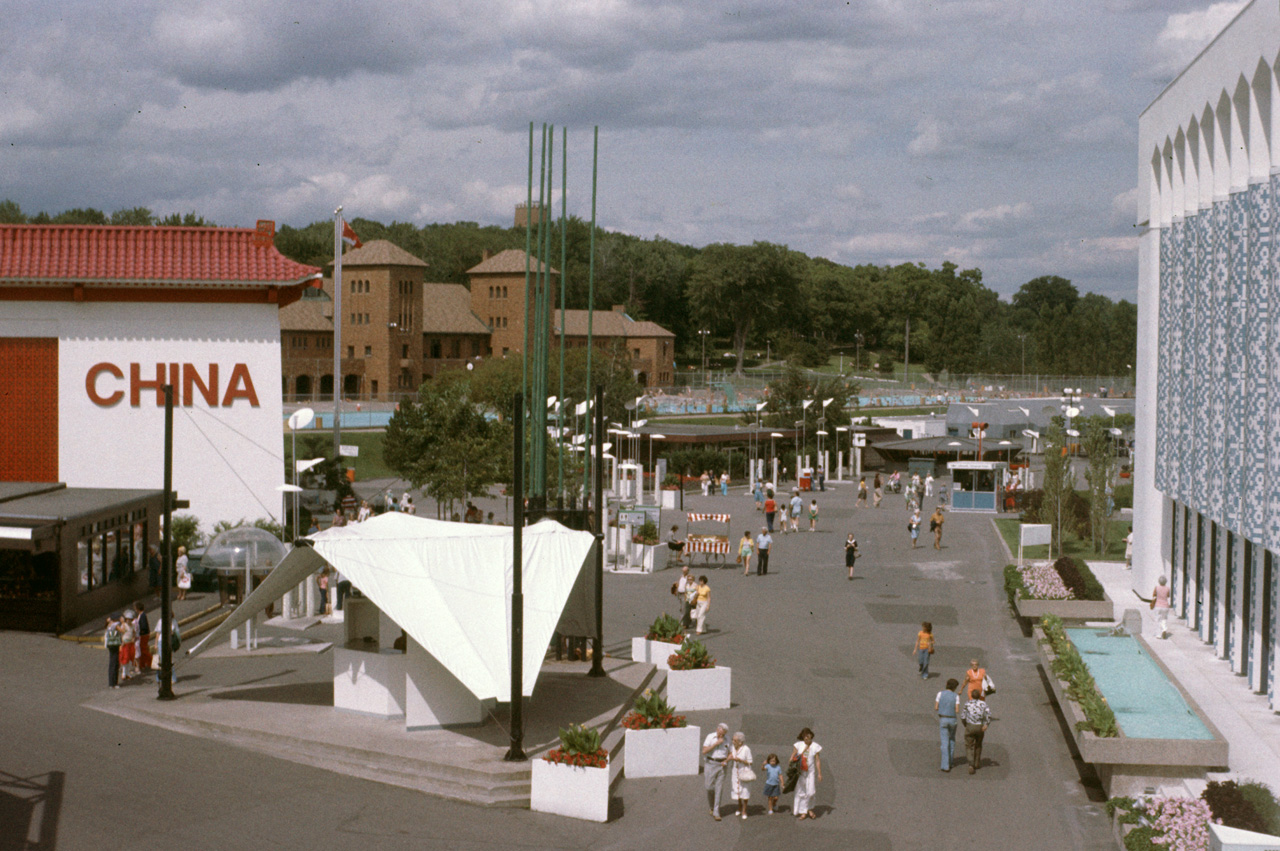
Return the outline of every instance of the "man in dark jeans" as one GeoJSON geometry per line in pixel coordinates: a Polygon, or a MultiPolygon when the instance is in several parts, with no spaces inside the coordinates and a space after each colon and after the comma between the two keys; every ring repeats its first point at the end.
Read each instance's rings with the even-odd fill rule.
{"type": "Polygon", "coordinates": [[[756,538],[757,558],[757,567],[756,574],[759,576],[767,575],[770,551],[773,542],[767,526],[762,526],[760,533],[756,538]]]}

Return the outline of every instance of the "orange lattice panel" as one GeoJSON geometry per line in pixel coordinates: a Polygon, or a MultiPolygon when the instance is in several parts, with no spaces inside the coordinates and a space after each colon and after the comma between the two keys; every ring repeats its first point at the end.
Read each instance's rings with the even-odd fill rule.
{"type": "Polygon", "coordinates": [[[58,482],[58,340],[54,338],[0,338],[0,404],[0,422],[3,426],[0,439],[0,481],[58,482]]]}

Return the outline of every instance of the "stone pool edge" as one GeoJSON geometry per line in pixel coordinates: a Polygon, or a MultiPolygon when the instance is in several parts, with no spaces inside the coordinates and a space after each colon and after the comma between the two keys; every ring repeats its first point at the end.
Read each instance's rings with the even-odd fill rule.
{"type": "Polygon", "coordinates": [[[1122,728],[1117,738],[1103,738],[1088,730],[1078,730],[1076,724],[1087,720],[1079,704],[1067,697],[1065,684],[1054,674],[1051,663],[1055,657],[1042,630],[1038,625],[1032,629],[1039,657],[1056,702],[1066,716],[1072,736],[1082,760],[1097,766],[1110,795],[1130,793],[1133,783],[1121,783],[1122,789],[1116,789],[1113,780],[1147,777],[1203,777],[1208,770],[1228,767],[1229,744],[1140,636],[1134,636],[1184,697],[1188,705],[1215,738],[1208,740],[1131,738],[1124,736],[1122,728]]]}

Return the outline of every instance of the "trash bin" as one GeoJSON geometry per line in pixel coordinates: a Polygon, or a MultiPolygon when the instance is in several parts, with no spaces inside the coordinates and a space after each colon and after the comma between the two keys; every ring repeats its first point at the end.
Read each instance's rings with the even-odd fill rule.
{"type": "Polygon", "coordinates": [[[812,471],[806,470],[801,472],[798,481],[800,491],[812,491],[812,471]]]}

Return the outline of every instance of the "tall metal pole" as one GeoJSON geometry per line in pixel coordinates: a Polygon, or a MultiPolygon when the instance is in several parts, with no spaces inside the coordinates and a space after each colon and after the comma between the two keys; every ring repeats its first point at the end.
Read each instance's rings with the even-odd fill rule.
{"type": "Polygon", "coordinates": [[[172,688],[172,650],[169,638],[172,628],[171,585],[172,519],[173,492],[172,488],[173,406],[173,386],[166,384],[163,388],[165,404],[164,468],[163,477],[164,494],[163,507],[162,571],[161,588],[161,613],[160,634],[158,640],[161,664],[158,700],[175,700],[172,688]]]}
{"type": "MultiPolygon", "coordinates": [[[[524,441],[519,429],[513,429],[514,473],[513,489],[515,496],[512,536],[513,568],[511,608],[510,748],[504,757],[504,761],[526,761],[527,757],[522,748],[524,735],[522,686],[523,676],[523,607],[522,576],[523,566],[522,535],[524,519],[523,475],[524,441]]],[[[524,403],[523,394],[517,392],[513,399],[512,409],[513,419],[518,420],[523,417],[524,403]]]]}
{"type": "MultiPolygon", "coordinates": [[[[529,312],[533,218],[532,199],[534,124],[530,121],[529,132],[528,169],[528,181],[526,211],[525,276],[524,286],[525,300],[524,325],[524,342],[521,353],[522,361],[522,378],[521,393],[527,395],[529,378],[528,367],[528,350],[529,312]]],[[[513,425],[523,436],[525,427],[523,411],[513,425]]]]}
{"type": "Polygon", "coordinates": [[[558,399],[556,422],[558,441],[557,445],[558,467],[557,492],[557,508],[563,508],[565,495],[564,480],[564,445],[562,421],[565,391],[565,335],[566,297],[567,233],[567,128],[562,127],[562,204],[560,228],[561,244],[561,254],[559,279],[560,299],[560,349],[558,399]]]}
{"type": "MultiPolygon", "coordinates": [[[[592,359],[594,346],[593,341],[595,243],[596,229],[597,176],[598,152],[598,126],[594,127],[593,144],[592,189],[591,202],[591,225],[589,242],[588,299],[588,329],[585,398],[592,398],[592,359]]],[[[584,464],[583,479],[583,491],[587,491],[589,464],[584,464]]],[[[588,415],[588,433],[592,428],[593,418],[588,415]]]]}
{"type": "Polygon", "coordinates": [[[593,655],[592,666],[588,675],[592,677],[602,677],[606,675],[603,666],[603,572],[604,563],[603,448],[604,425],[603,412],[603,384],[596,386],[595,399],[595,494],[593,502],[594,526],[596,539],[595,560],[595,604],[596,626],[593,641],[593,655]]]}
{"type": "Polygon", "coordinates": [[[337,206],[334,215],[334,314],[333,318],[334,332],[334,343],[333,352],[334,364],[333,387],[334,414],[333,427],[333,443],[334,459],[341,459],[340,415],[342,386],[342,372],[341,368],[342,342],[341,330],[343,325],[342,298],[342,206],[337,206]]]}

